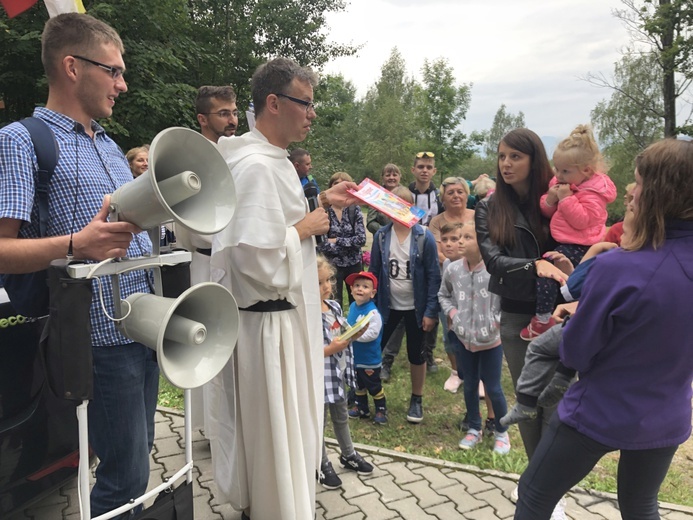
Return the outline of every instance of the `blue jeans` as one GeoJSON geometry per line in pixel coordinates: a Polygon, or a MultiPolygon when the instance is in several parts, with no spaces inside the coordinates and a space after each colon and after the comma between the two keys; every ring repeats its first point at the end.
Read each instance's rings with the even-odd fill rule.
{"type": "Polygon", "coordinates": [[[154,441],[154,417],[157,401],[159,368],[153,351],[137,342],[125,345],[93,348],[94,384],[94,398],[88,405],[89,443],[100,460],[96,472],[96,482],[91,493],[91,516],[97,516],[112,510],[143,494],[146,490],[149,478],[149,455],[154,441]]]}
{"type": "Polygon", "coordinates": [[[476,352],[472,352],[466,349],[454,332],[449,331],[448,337],[455,347],[454,351],[458,368],[463,374],[465,403],[467,408],[468,422],[470,428],[480,431],[482,426],[479,408],[479,395],[478,391],[479,381],[483,381],[486,393],[490,399],[493,407],[496,431],[500,433],[507,431],[507,427],[503,427],[499,421],[507,412],[507,404],[501,386],[501,375],[503,352],[501,346],[486,350],[476,352]]]}

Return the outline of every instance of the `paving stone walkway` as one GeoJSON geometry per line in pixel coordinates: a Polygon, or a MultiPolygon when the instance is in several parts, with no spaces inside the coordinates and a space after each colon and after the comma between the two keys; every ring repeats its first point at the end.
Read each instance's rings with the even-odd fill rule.
{"type": "MultiPolygon", "coordinates": [[[[369,446],[357,445],[357,450],[376,467],[372,475],[361,476],[341,468],[337,461],[336,443],[328,439],[329,455],[343,483],[341,490],[324,490],[318,484],[317,501],[317,520],[382,520],[395,519],[418,520],[495,520],[512,518],[515,508],[509,498],[519,476],[422,457],[408,455],[369,446]]],[[[165,478],[171,476],[184,465],[183,437],[184,423],[180,414],[166,410],[158,410],[156,417],[156,439],[152,457],[150,486],[155,487],[165,478]]],[[[218,502],[211,472],[210,447],[198,432],[193,436],[194,482],[194,507],[196,520],[240,520],[240,514],[227,505],[218,502]]],[[[566,515],[573,520],[616,520],[621,518],[613,495],[575,490],[567,496],[566,515]]],[[[17,518],[37,520],[80,520],[76,482],[61,489],[26,511],[17,518]]],[[[660,513],[663,520],[693,520],[693,508],[661,503],[660,513]]]]}

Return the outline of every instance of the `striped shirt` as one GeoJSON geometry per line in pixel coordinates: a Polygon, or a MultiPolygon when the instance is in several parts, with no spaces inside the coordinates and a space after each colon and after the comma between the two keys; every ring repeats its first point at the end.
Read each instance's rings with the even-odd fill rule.
{"type": "MultiPolygon", "coordinates": [[[[59,160],[49,186],[49,218],[47,232],[48,236],[63,236],[80,230],[86,226],[101,208],[104,196],[133,179],[126,159],[115,142],[108,137],[101,126],[92,120],[93,140],[85,131],[83,126],[65,115],[40,107],[35,109],[34,115],[47,123],[53,132],[59,147],[59,160]]],[[[0,129],[0,218],[22,220],[19,238],[35,238],[39,236],[38,221],[38,204],[35,195],[36,173],[38,166],[30,135],[24,126],[17,122],[0,129]]],[[[121,345],[133,342],[119,333],[101,309],[98,284],[93,282],[94,296],[90,312],[92,328],[92,345],[97,346],[121,345]]],[[[125,298],[135,292],[152,293],[149,277],[145,272],[140,270],[120,275],[121,296],[125,298]]],[[[128,251],[128,257],[140,256],[151,252],[151,242],[144,231],[133,238],[128,251]]],[[[103,300],[108,313],[114,316],[113,297],[110,278],[102,278],[103,300]]]]}

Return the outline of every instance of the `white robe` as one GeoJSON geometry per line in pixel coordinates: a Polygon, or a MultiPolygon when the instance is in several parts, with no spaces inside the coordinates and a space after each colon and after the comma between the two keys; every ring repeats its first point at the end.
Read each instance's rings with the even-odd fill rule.
{"type": "Polygon", "coordinates": [[[215,481],[222,496],[237,510],[248,510],[252,520],[312,520],[315,513],[315,474],[321,459],[324,384],[320,301],[313,239],[300,241],[293,225],[304,218],[308,208],[299,180],[285,150],[269,144],[262,134],[255,130],[237,138],[219,140],[219,148],[233,173],[238,203],[232,223],[212,240],[211,279],[231,289],[241,309],[260,301],[286,299],[297,307],[293,310],[265,313],[241,311],[238,343],[231,361],[211,383],[212,403],[206,421],[211,446],[215,481]]]}

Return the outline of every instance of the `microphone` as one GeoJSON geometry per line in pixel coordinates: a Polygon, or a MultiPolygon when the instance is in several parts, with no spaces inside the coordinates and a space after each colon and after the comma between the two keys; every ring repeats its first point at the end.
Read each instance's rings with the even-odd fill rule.
{"type": "MultiPolygon", "coordinates": [[[[316,185],[312,182],[308,182],[304,187],[304,195],[306,198],[311,212],[320,207],[318,199],[318,189],[316,185]]],[[[326,235],[315,235],[316,243],[319,245],[326,241],[327,239],[326,235]]]]}

